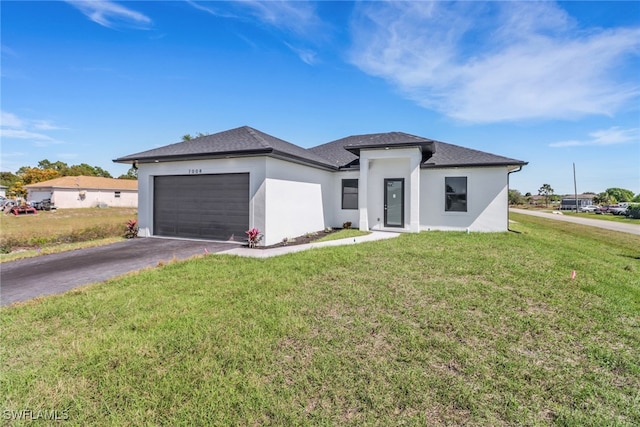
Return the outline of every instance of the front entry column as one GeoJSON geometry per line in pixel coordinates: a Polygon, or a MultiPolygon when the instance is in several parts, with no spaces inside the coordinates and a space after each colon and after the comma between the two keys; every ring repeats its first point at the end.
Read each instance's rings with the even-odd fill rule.
{"type": "Polygon", "coordinates": [[[368,214],[368,199],[367,195],[368,183],[369,159],[365,156],[360,156],[360,174],[358,184],[358,195],[359,217],[359,231],[369,231],[368,214]]]}
{"type": "Polygon", "coordinates": [[[411,232],[420,232],[420,174],[421,152],[417,152],[410,159],[410,169],[409,190],[410,200],[409,205],[410,209],[409,216],[409,228],[411,232]]]}

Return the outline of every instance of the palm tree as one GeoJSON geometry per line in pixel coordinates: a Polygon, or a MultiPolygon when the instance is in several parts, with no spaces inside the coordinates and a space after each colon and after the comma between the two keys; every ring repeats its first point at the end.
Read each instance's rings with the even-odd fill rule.
{"type": "Polygon", "coordinates": [[[540,195],[544,196],[545,200],[545,206],[548,207],[549,200],[550,198],[554,193],[554,191],[552,187],[548,184],[543,184],[541,188],[538,191],[538,195],[540,195]]]}

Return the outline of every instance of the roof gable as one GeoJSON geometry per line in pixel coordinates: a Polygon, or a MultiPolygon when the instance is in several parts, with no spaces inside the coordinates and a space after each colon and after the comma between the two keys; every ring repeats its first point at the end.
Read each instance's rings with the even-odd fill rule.
{"type": "Polygon", "coordinates": [[[359,157],[359,153],[361,149],[371,149],[398,148],[412,146],[420,146],[426,158],[429,157],[433,151],[433,145],[435,141],[425,138],[401,132],[389,132],[387,133],[382,133],[355,135],[343,138],[311,148],[309,150],[330,160],[338,167],[346,167],[350,165],[354,165],[359,157]]]}

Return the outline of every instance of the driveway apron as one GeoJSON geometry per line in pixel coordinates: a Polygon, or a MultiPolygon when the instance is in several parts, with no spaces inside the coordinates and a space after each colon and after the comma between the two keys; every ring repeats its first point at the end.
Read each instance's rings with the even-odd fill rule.
{"type": "Polygon", "coordinates": [[[104,281],[131,272],[158,265],[162,261],[167,262],[175,259],[182,260],[201,254],[219,252],[237,248],[238,244],[219,242],[150,238],[138,238],[103,246],[35,257],[0,264],[0,298],[2,306],[43,296],[60,293],[79,286],[104,281]]]}

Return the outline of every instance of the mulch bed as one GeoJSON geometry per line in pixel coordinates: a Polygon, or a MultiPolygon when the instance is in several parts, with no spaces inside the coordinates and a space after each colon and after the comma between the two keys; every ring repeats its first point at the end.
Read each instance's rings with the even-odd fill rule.
{"type": "Polygon", "coordinates": [[[287,244],[283,242],[276,244],[268,246],[259,246],[255,249],[267,249],[280,247],[287,246],[291,246],[304,244],[311,243],[321,238],[341,230],[339,229],[333,229],[329,230],[323,230],[312,233],[308,233],[302,236],[299,236],[289,240],[287,244]]]}

